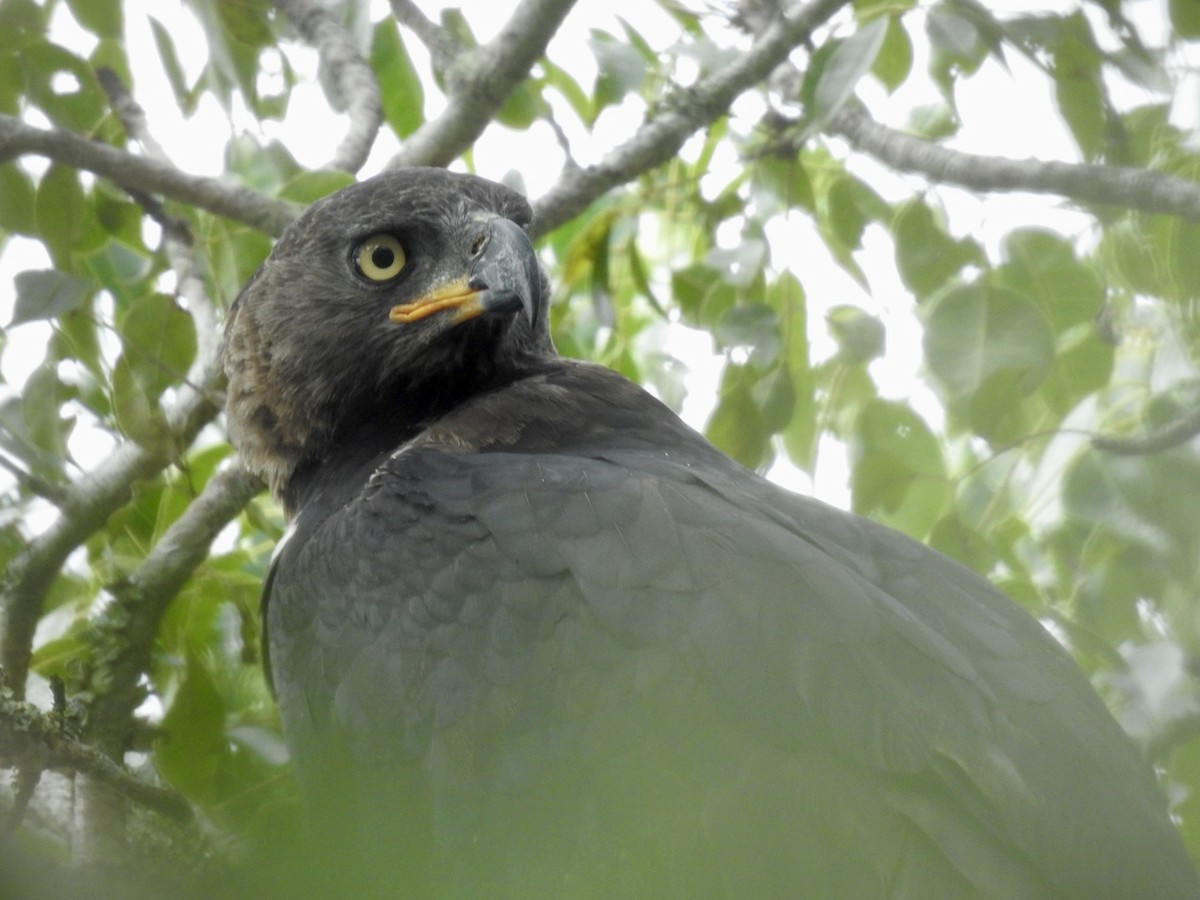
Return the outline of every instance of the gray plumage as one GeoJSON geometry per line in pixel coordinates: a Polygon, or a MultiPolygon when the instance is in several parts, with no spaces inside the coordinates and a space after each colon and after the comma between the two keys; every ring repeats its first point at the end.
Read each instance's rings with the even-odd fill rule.
{"type": "Polygon", "coordinates": [[[448,896],[1148,897],[1200,897],[1200,886],[1151,773],[1070,658],[1029,615],[971,572],[897,533],[777,488],[723,456],[642,390],[609,370],[555,356],[546,328],[547,287],[520,238],[495,218],[528,224],[524,200],[484,180],[421,168],[379,176],[317,203],[291,227],[238,301],[227,332],[230,429],[248,462],[266,475],[295,520],[263,595],[270,665],[289,743],[327,854],[351,861],[366,890],[448,896]],[[403,272],[377,284],[355,269],[355,252],[374,233],[393,234],[404,248],[403,272]],[[419,300],[457,277],[478,293],[444,310],[419,300]]]}

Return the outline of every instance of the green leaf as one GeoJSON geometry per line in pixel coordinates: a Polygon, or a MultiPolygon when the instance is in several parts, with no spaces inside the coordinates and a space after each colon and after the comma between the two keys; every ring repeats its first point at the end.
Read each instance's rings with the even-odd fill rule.
{"type": "Polygon", "coordinates": [[[759,303],[749,303],[732,307],[725,312],[716,323],[713,333],[718,343],[726,349],[742,348],[749,351],[751,362],[760,367],[770,366],[777,359],[781,345],[779,324],[775,311],[769,306],[759,303]]]}
{"type": "Polygon", "coordinates": [[[768,300],[776,310],[780,323],[784,354],[783,364],[791,381],[794,406],[782,436],[785,449],[790,459],[798,466],[811,474],[813,467],[817,425],[816,381],[811,370],[807,329],[807,311],[803,287],[791,272],[784,271],[768,290],[768,300]]]}
{"type": "Polygon", "coordinates": [[[134,373],[134,368],[123,354],[114,365],[111,378],[112,394],[112,407],[118,426],[124,435],[138,443],[148,447],[156,447],[163,441],[167,433],[166,421],[161,408],[151,398],[134,373]]]}
{"type": "Polygon", "coordinates": [[[908,77],[912,70],[913,58],[913,49],[911,40],[898,15],[886,18],[887,26],[885,37],[871,68],[872,73],[876,76],[889,92],[893,93],[908,77]]]}
{"type": "Polygon", "coordinates": [[[32,0],[0,0],[0,50],[19,50],[39,39],[46,31],[47,10],[32,0]]]}
{"type": "Polygon", "coordinates": [[[801,92],[805,102],[808,117],[814,124],[810,127],[818,127],[837,111],[853,94],[861,78],[870,71],[883,45],[888,29],[888,18],[877,18],[863,25],[847,39],[828,42],[814,57],[813,64],[807,69],[801,92]]]}
{"type": "Polygon", "coordinates": [[[951,494],[945,471],[940,444],[923,420],[903,403],[875,399],[868,402],[860,409],[850,441],[852,498],[854,511],[872,516],[919,539],[924,539],[941,517],[951,494]]]}
{"type": "Polygon", "coordinates": [[[954,85],[960,76],[973,74],[978,69],[989,50],[989,46],[975,23],[961,11],[955,11],[950,4],[938,4],[933,7],[926,18],[926,30],[933,52],[930,68],[932,75],[948,102],[954,103],[954,85]]]}
{"type": "Polygon", "coordinates": [[[29,432],[24,406],[21,398],[11,396],[0,400],[0,447],[27,464],[34,473],[54,483],[62,479],[62,458],[40,448],[35,439],[29,432]]]}
{"type": "Polygon", "coordinates": [[[719,272],[701,262],[672,272],[671,278],[673,298],[680,308],[686,323],[708,327],[718,320],[736,301],[735,289],[719,272]]]}
{"type": "Polygon", "coordinates": [[[22,271],[14,279],[17,295],[10,327],[29,321],[54,318],[77,308],[91,296],[92,285],[88,282],[56,270],[22,271]]]}
{"type": "Polygon", "coordinates": [[[80,186],[78,174],[74,169],[54,163],[40,181],[35,197],[35,215],[38,233],[46,244],[56,267],[68,271],[74,271],[73,253],[95,249],[105,240],[105,235],[96,218],[94,209],[80,186]]]}
{"type": "Polygon", "coordinates": [[[30,235],[34,234],[36,225],[35,212],[35,191],[29,176],[14,164],[0,165],[0,229],[17,234],[30,235]]]}
{"type": "Polygon", "coordinates": [[[1200,461],[1193,455],[1177,451],[1147,456],[1116,456],[1093,452],[1082,454],[1068,472],[1063,486],[1063,502],[1069,514],[1092,523],[1130,543],[1151,551],[1155,558],[1170,566],[1170,576],[1188,581],[1195,577],[1200,551],[1200,532],[1195,527],[1195,516],[1200,500],[1200,461]]]}
{"type": "Polygon", "coordinates": [[[31,102],[43,111],[55,125],[75,132],[90,133],[107,113],[107,104],[88,63],[65,48],[47,41],[40,41],[22,49],[21,64],[27,94],[31,102]]]}
{"type": "Polygon", "coordinates": [[[353,175],[342,171],[322,169],[314,171],[302,171],[288,181],[278,193],[281,198],[307,205],[353,183],[355,179],[353,175]]]}
{"type": "Polygon", "coordinates": [[[558,91],[567,101],[581,122],[592,122],[595,114],[591,99],[578,83],[570,74],[547,59],[543,59],[540,63],[544,76],[545,85],[558,91]]]}
{"type": "Polygon", "coordinates": [[[162,294],[152,293],[137,298],[118,321],[118,329],[124,348],[123,356],[136,380],[149,401],[155,401],[166,387],[181,382],[195,356],[197,343],[194,323],[190,315],[181,309],[171,297],[162,294]]]}
{"type": "Polygon", "coordinates": [[[506,98],[495,118],[498,122],[516,130],[527,130],[545,110],[546,106],[540,94],[539,86],[531,80],[526,80],[516,87],[506,98]]]}
{"type": "Polygon", "coordinates": [[[830,332],[839,345],[838,360],[850,365],[868,362],[883,355],[886,347],[886,332],[882,321],[857,307],[842,304],[831,309],[826,318],[830,332]]]}
{"type": "Polygon", "coordinates": [[[419,76],[413,66],[394,18],[386,16],[375,26],[370,54],[370,61],[380,87],[385,120],[399,137],[407,137],[424,123],[424,90],[419,76]]]}
{"type": "Polygon", "coordinates": [[[1009,287],[1034,300],[1057,330],[1093,321],[1104,303],[1105,290],[1095,273],[1078,261],[1071,243],[1058,234],[1039,228],[1023,228],[1006,235],[1002,251],[1005,262],[995,270],[996,283],[1009,287]]]}
{"type": "Polygon", "coordinates": [[[119,0],[67,0],[67,4],[78,23],[99,37],[119,39],[123,37],[123,23],[122,6],[119,0]]]}
{"type": "Polygon", "coordinates": [[[892,224],[898,270],[905,285],[920,299],[925,299],[942,287],[967,265],[984,261],[982,251],[974,242],[967,240],[955,240],[948,235],[929,207],[919,200],[910,200],[898,209],[892,224]]]}
{"type": "Polygon", "coordinates": [[[66,439],[73,425],[73,420],[64,420],[60,413],[67,391],[58,377],[56,365],[44,364],[34,369],[27,380],[22,393],[22,405],[29,438],[37,448],[57,459],[65,459],[67,455],[66,439]]]}
{"type": "Polygon", "coordinates": [[[705,429],[707,438],[727,454],[748,468],[756,469],[767,459],[770,434],[749,389],[754,378],[741,367],[729,363],[723,375],[721,397],[705,429]]]}
{"type": "Polygon", "coordinates": [[[1169,0],[1168,6],[1170,22],[1178,36],[1187,39],[1200,39],[1200,5],[1192,0],[1169,0]]]}
{"type": "Polygon", "coordinates": [[[913,106],[909,114],[907,129],[915,135],[932,141],[936,141],[954,134],[959,130],[961,123],[954,109],[945,102],[913,106]]]}
{"type": "Polygon", "coordinates": [[[179,790],[205,804],[213,802],[219,795],[215,782],[218,772],[227,764],[230,752],[225,726],[226,712],[224,702],[209,671],[194,654],[189,654],[184,679],[161,723],[161,735],[155,744],[155,765],[159,773],[179,790]]]}
{"type": "Polygon", "coordinates": [[[1047,319],[1030,300],[1012,291],[980,282],[952,289],[937,301],[927,319],[924,341],[925,355],[930,369],[950,406],[981,435],[991,438],[1001,433],[1021,400],[1038,388],[1053,368],[1055,349],[1054,334],[1047,319]]]}
{"type": "Polygon", "coordinates": [[[596,116],[607,106],[617,104],[629,93],[639,90],[645,81],[647,74],[647,62],[636,49],[604,32],[593,29],[588,42],[597,63],[598,71],[593,90],[594,111],[596,116]]]}
{"type": "Polygon", "coordinates": [[[1053,75],[1059,108],[1085,158],[1091,160],[1097,158],[1103,151],[1107,126],[1105,102],[1101,87],[1100,63],[1102,59],[1083,13],[1078,12],[1064,20],[1063,37],[1053,51],[1053,75]]]}
{"type": "Polygon", "coordinates": [[[758,215],[765,219],[774,214],[798,207],[811,210],[815,208],[813,188],[803,164],[796,158],[765,157],[757,161],[751,170],[751,193],[758,215]]]}
{"type": "Polygon", "coordinates": [[[167,29],[153,16],[148,17],[158,54],[176,103],[186,113],[190,112],[194,105],[194,98],[187,84],[182,65],[179,60],[172,37],[167,29]]]}

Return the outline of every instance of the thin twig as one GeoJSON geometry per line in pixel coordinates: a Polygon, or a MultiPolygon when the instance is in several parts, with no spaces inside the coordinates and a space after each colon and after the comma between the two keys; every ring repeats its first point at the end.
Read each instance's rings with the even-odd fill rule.
{"type": "Polygon", "coordinates": [[[1200,220],[1200,183],[1161,172],[1138,168],[982,156],[953,150],[874,122],[861,108],[847,105],[828,122],[828,131],[845,137],[855,149],[868,153],[896,169],[922,174],[942,184],[954,184],[980,191],[1022,191],[1060,195],[1082,203],[1109,205],[1200,220]]]}
{"type": "Polygon", "coordinates": [[[0,454],[0,467],[12,474],[19,484],[31,493],[59,506],[65,502],[67,491],[65,487],[53,484],[38,476],[26,470],[4,454],[0,454]]]}
{"type": "Polygon", "coordinates": [[[16,697],[23,697],[33,635],[41,613],[42,601],[70,552],[103,526],[111,514],[129,501],[135,483],[155,477],[178,454],[178,448],[188,446],[202,427],[216,415],[219,405],[216,389],[221,380],[220,365],[215,358],[208,360],[197,388],[186,384],[179,391],[179,401],[166,411],[167,431],[153,446],[127,442],[117,447],[103,462],[69,488],[57,519],[44,531],[32,539],[9,563],[0,586],[0,664],[6,681],[16,697]]]}
{"type": "Polygon", "coordinates": [[[33,763],[35,768],[85,773],[109,785],[131,800],[180,822],[190,821],[193,816],[192,808],[182,797],[172,790],[154,785],[140,779],[93,747],[83,743],[63,732],[56,716],[43,713],[31,704],[10,696],[0,695],[0,758],[7,760],[20,760],[23,771],[33,763]]]}
{"type": "Polygon", "coordinates": [[[425,16],[412,0],[390,0],[390,6],[396,19],[413,33],[424,45],[430,53],[434,69],[444,76],[450,75],[456,58],[463,49],[457,41],[443,28],[425,16]]]}
{"type": "Polygon", "coordinates": [[[1200,408],[1192,410],[1166,425],[1145,434],[1124,436],[1112,435],[1098,435],[1090,441],[1095,449],[1118,455],[1147,455],[1167,450],[1180,445],[1200,435],[1200,408]]]}
{"type": "Polygon", "coordinates": [[[534,203],[536,234],[545,233],[572,219],[598,196],[673,158],[693,133],[725,114],[736,96],[765,79],[798,46],[808,40],[812,32],[843,7],[849,5],[849,0],[814,0],[792,5],[740,56],[728,65],[665,100],[660,113],[644,124],[632,138],[613,150],[598,164],[566,173],[550,191],[534,203]]]}
{"type": "Polygon", "coordinates": [[[383,119],[380,89],[373,70],[360,54],[352,39],[340,22],[331,12],[311,0],[276,0],[276,6],[283,10],[303,37],[316,48],[322,62],[333,77],[340,90],[350,122],[348,131],[336,150],[328,167],[352,173],[357,172],[367,160],[383,119]]]}
{"type": "Polygon", "coordinates": [[[473,50],[467,62],[455,67],[454,76],[447,85],[450,92],[447,108],[438,118],[428,122],[410,136],[403,148],[388,164],[389,169],[411,166],[445,166],[470,147],[490,123],[511,92],[528,74],[531,67],[544,53],[546,47],[576,0],[522,0],[500,33],[489,43],[473,50]]]}
{"type": "Polygon", "coordinates": [[[0,163],[24,155],[38,155],[69,166],[107,177],[119,184],[134,183],[146,190],[151,191],[248,225],[276,237],[301,211],[300,207],[287,201],[269,197],[247,188],[219,179],[191,175],[166,162],[134,154],[63,130],[42,128],[28,124],[13,116],[0,113],[0,163]]]}
{"type": "Polygon", "coordinates": [[[88,736],[101,748],[114,756],[125,750],[132,713],[142,698],[137,679],[149,666],[151,654],[163,615],[197,566],[207,557],[213,539],[266,485],[256,476],[237,463],[215,474],[182,514],[164,533],[135,571],[109,589],[115,601],[105,608],[92,630],[91,666],[105,671],[103,677],[91,677],[92,683],[112,685],[110,689],[96,694],[89,706],[88,736]]]}

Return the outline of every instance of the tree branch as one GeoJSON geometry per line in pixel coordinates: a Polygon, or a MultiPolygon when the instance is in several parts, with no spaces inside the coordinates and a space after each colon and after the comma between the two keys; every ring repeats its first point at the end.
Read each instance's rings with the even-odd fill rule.
{"type": "Polygon", "coordinates": [[[276,6],[283,10],[303,37],[316,48],[322,61],[334,78],[341,92],[350,120],[349,130],[336,150],[328,167],[353,173],[358,171],[366,161],[382,122],[382,105],[379,86],[372,69],[362,57],[350,36],[332,13],[311,0],[276,0],[276,6]]]}
{"type": "Polygon", "coordinates": [[[1091,444],[1095,449],[1118,455],[1147,455],[1163,451],[1180,445],[1200,435],[1200,407],[1190,411],[1164,426],[1145,434],[1125,436],[1111,435],[1098,435],[1092,439],[1091,444]]]}
{"type": "Polygon", "coordinates": [[[300,207],[289,202],[265,196],[247,188],[217,179],[190,175],[165,162],[129,153],[109,145],[61,130],[37,128],[9,115],[0,114],[0,163],[24,155],[36,155],[108,178],[119,184],[132,183],[140,187],[245,224],[276,237],[300,213],[300,207]]]}
{"type": "Polygon", "coordinates": [[[22,767],[69,771],[87,774],[114,788],[125,797],[180,822],[188,822],[194,817],[190,804],[172,790],[154,785],[137,778],[98,750],[73,738],[66,733],[60,715],[44,713],[31,704],[0,693],[0,759],[19,760],[22,767]]]}
{"type": "Polygon", "coordinates": [[[568,171],[551,190],[534,204],[535,215],[534,232],[540,234],[552,230],[577,215],[590,203],[605,192],[673,158],[693,133],[723,115],[738,95],[768,77],[775,68],[786,60],[792,50],[809,39],[811,32],[847,4],[849,0],[813,0],[791,6],[735,61],[664,101],[662,112],[644,124],[632,138],[610,152],[601,163],[581,169],[568,171]]]}
{"type": "Polygon", "coordinates": [[[107,691],[96,694],[89,708],[87,735],[104,751],[117,757],[124,751],[132,714],[143,698],[138,677],[149,668],[152,649],[164,613],[198,565],[204,561],[216,536],[265,486],[261,480],[237,463],[215,474],[177,520],[162,535],[140,566],[131,574],[110,589],[115,598],[97,622],[90,659],[94,670],[104,669],[104,678],[91,677],[93,684],[111,685],[107,691]]]}
{"type": "Polygon", "coordinates": [[[486,128],[511,92],[527,75],[531,67],[544,53],[546,47],[576,0],[522,0],[504,28],[491,42],[474,50],[467,65],[456,70],[448,83],[450,94],[448,107],[440,117],[427,123],[410,136],[404,147],[388,164],[389,168],[426,165],[445,166],[470,147],[486,128]]]}
{"type": "Polygon", "coordinates": [[[166,412],[167,431],[153,447],[130,442],[120,445],[108,458],[69,489],[55,521],[10,561],[0,588],[0,663],[6,682],[17,698],[23,698],[34,631],[41,613],[42,600],[71,551],[104,525],[109,516],[129,500],[135,483],[155,477],[178,454],[178,448],[189,445],[203,426],[214,418],[220,406],[214,389],[222,375],[215,352],[204,368],[199,386],[183,385],[178,402],[166,412]]]}
{"type": "Polygon", "coordinates": [[[453,66],[455,58],[460,52],[462,48],[443,28],[425,16],[412,0],[390,0],[390,6],[396,19],[416,35],[430,53],[434,68],[440,73],[448,73],[453,66]]]}
{"type": "Polygon", "coordinates": [[[1200,221],[1200,184],[1162,172],[1135,168],[981,156],[953,150],[874,122],[862,109],[847,106],[834,115],[827,127],[830,132],[845,137],[852,146],[899,170],[922,174],[938,182],[953,184],[980,191],[1023,191],[1057,194],[1082,203],[1111,205],[1153,213],[1173,215],[1200,221]]]}

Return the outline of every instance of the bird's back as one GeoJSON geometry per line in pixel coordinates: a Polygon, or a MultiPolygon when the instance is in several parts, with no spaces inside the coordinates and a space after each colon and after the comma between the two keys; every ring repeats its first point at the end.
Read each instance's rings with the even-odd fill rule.
{"type": "Polygon", "coordinates": [[[722,457],[642,391],[604,369],[559,361],[529,378],[479,397],[397,445],[375,436],[311,486],[268,589],[267,621],[274,679],[293,748],[329,842],[354,851],[369,880],[462,896],[1193,897],[1200,889],[1150,773],[1073,663],[1037,623],[972,573],[891,531],[780,490],[722,457]]]}

